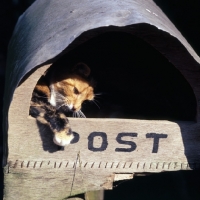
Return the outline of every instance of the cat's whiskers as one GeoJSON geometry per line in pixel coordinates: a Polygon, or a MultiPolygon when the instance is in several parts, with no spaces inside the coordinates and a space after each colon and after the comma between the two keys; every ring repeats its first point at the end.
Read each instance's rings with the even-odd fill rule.
{"type": "Polygon", "coordinates": [[[70,108],[70,103],[67,97],[65,97],[59,93],[57,91],[56,96],[57,94],[56,103],[61,103],[61,104],[58,108],[58,109],[63,106],[68,106],[66,107],[70,108]]]}
{"type": "Polygon", "coordinates": [[[80,110],[78,111],[80,118],[86,118],[86,117],[82,111],[80,110]]]}
{"type": "Polygon", "coordinates": [[[86,117],[82,111],[80,110],[76,111],[74,111],[72,115],[73,117],[82,118],[86,118],[86,117]]]}
{"type": "Polygon", "coordinates": [[[66,104],[63,104],[65,103],[62,104],[58,107],[56,108],[59,109],[66,104]]]}
{"type": "Polygon", "coordinates": [[[76,114],[79,119],[80,117],[80,115],[78,111],[76,111],[76,114]]]}
{"type": "Polygon", "coordinates": [[[74,119],[75,118],[79,117],[77,111],[74,111],[73,114],[74,119]]]}
{"type": "Polygon", "coordinates": [[[64,101],[60,99],[56,99],[56,102],[61,103],[59,102],[63,102],[64,101]]]}
{"type": "Polygon", "coordinates": [[[96,93],[93,95],[98,96],[99,96],[103,94],[104,93],[96,93]]]}
{"type": "Polygon", "coordinates": [[[74,111],[72,114],[72,117],[76,118],[74,117],[76,117],[76,113],[74,111]]]}
{"type": "Polygon", "coordinates": [[[79,117],[76,111],[74,112],[75,118],[78,118],[79,117]]]}
{"type": "Polygon", "coordinates": [[[62,97],[64,100],[65,97],[61,94],[60,93],[55,91],[55,94],[58,96],[62,97]]]}
{"type": "Polygon", "coordinates": [[[95,99],[91,100],[91,102],[93,102],[100,110],[100,106],[98,104],[99,102],[95,99]]]}
{"type": "Polygon", "coordinates": [[[56,101],[66,101],[66,98],[68,101],[67,97],[64,96],[58,92],[55,92],[56,96],[56,101]]]}

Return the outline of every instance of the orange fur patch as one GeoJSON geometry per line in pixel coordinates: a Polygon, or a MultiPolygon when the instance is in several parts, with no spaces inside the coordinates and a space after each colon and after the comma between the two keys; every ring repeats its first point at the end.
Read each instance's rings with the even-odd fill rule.
{"type": "MultiPolygon", "coordinates": [[[[72,106],[74,111],[77,111],[81,109],[81,107],[82,103],[86,100],[93,100],[94,98],[93,88],[90,83],[84,78],[75,73],[61,73],[59,74],[55,74],[54,78],[52,79],[53,83],[54,89],[56,93],[59,93],[65,98],[61,100],[63,100],[63,104],[71,105],[72,106]]],[[[49,101],[50,99],[51,93],[49,88],[43,76],[38,82],[35,88],[37,90],[41,92],[47,96],[49,101]]]]}

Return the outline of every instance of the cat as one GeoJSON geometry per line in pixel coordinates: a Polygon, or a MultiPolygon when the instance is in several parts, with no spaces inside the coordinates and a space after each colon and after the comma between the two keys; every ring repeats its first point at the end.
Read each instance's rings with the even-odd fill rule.
{"type": "Polygon", "coordinates": [[[31,101],[30,110],[30,115],[36,118],[39,122],[44,124],[48,124],[54,135],[53,140],[56,145],[63,146],[70,144],[74,136],[67,117],[69,113],[73,113],[73,116],[81,117],[85,117],[81,110],[81,106],[84,101],[94,99],[94,85],[93,81],[90,77],[90,68],[84,63],[77,63],[74,67],[70,69],[66,68],[53,68],[53,70],[50,69],[46,74],[41,77],[34,89],[31,101]]]}

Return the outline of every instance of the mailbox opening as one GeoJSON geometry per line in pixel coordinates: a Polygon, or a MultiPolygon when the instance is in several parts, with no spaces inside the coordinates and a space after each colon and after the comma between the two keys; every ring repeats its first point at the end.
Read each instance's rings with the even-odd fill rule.
{"type": "Polygon", "coordinates": [[[180,72],[167,58],[150,45],[141,39],[129,33],[123,32],[111,31],[99,35],[81,44],[67,53],[62,55],[53,65],[71,66],[78,62],[85,62],[91,69],[92,75],[96,83],[95,91],[96,95],[94,102],[85,102],[81,108],[87,118],[123,118],[146,119],[181,120],[194,121],[196,117],[196,99],[192,89],[189,84],[180,72]]]}

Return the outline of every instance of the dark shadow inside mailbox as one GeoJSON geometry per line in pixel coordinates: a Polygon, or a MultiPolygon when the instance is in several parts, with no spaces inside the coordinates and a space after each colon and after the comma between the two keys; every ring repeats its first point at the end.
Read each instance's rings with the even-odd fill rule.
{"type": "MultiPolygon", "coordinates": [[[[78,62],[85,62],[91,69],[91,74],[95,83],[95,97],[94,101],[88,102],[84,102],[81,109],[87,118],[108,118],[151,119],[192,121],[196,121],[196,98],[190,85],[178,69],[162,54],[151,45],[133,34],[118,30],[112,31],[103,32],[80,44],[58,57],[52,67],[60,66],[67,67],[75,65],[78,62]]],[[[84,38],[84,34],[76,39],[75,43],[84,38]]]]}
{"type": "MultiPolygon", "coordinates": [[[[101,28],[94,30],[90,30],[82,34],[59,55],[55,59],[54,63],[51,67],[61,66],[66,67],[74,66],[77,62],[85,62],[91,69],[91,73],[95,83],[95,97],[94,101],[87,101],[83,103],[82,110],[87,118],[109,118],[159,120],[164,120],[175,121],[180,126],[186,157],[193,151],[192,160],[188,159],[191,168],[196,168],[191,163],[196,162],[195,149],[195,145],[193,145],[192,150],[187,138],[188,132],[184,130],[185,123],[196,123],[197,117],[197,104],[195,95],[191,86],[178,68],[170,61],[169,57],[176,57],[176,55],[165,56],[165,49],[161,52],[155,48],[153,40],[146,42],[143,38],[138,36],[141,34],[134,34],[134,31],[127,31],[130,27],[122,29],[118,27],[112,28],[101,28]]],[[[146,24],[141,24],[132,26],[134,30],[143,29],[143,33],[153,29],[155,35],[164,43],[165,38],[172,38],[168,33],[164,33],[160,34],[156,28],[146,24]]],[[[175,42],[175,47],[180,45],[178,48],[182,48],[180,42],[173,38],[172,43],[175,42]]]]}

